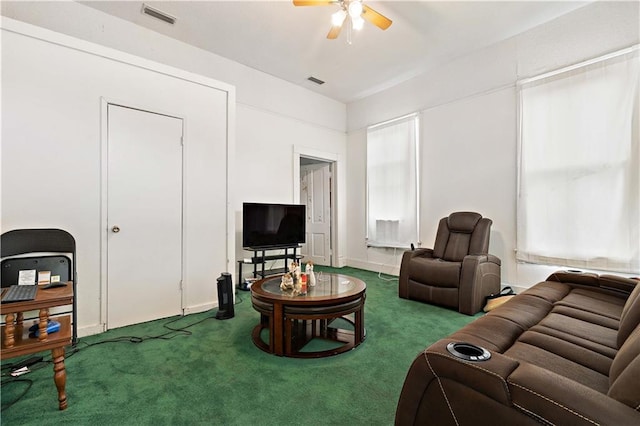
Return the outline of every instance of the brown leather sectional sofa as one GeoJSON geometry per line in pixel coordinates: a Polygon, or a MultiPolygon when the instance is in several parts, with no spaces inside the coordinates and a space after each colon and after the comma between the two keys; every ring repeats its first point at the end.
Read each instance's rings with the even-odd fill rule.
{"type": "Polygon", "coordinates": [[[399,399],[395,421],[396,425],[525,425],[530,424],[583,425],[640,425],[640,284],[635,280],[610,275],[558,272],[446,338],[435,343],[418,355],[409,370],[399,399]]]}

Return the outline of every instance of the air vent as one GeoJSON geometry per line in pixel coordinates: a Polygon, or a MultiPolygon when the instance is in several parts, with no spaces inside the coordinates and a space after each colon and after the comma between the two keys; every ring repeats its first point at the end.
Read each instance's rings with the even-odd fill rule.
{"type": "Polygon", "coordinates": [[[163,21],[172,25],[176,23],[176,18],[168,14],[145,4],[143,4],[142,13],[146,14],[150,16],[163,21]]]}
{"type": "Polygon", "coordinates": [[[319,85],[321,85],[325,83],[325,82],[319,79],[312,76],[311,76],[307,78],[309,79],[308,80],[319,85]]]}

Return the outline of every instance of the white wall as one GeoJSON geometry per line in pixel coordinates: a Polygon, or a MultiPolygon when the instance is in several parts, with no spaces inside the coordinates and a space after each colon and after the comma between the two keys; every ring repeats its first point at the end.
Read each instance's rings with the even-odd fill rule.
{"type": "Polygon", "coordinates": [[[115,49],[222,81],[235,86],[238,103],[273,112],[332,129],[344,131],[346,127],[346,105],[233,61],[179,41],[94,9],[72,1],[4,1],[0,2],[0,13],[5,16],[115,49]]]}
{"type": "Polygon", "coordinates": [[[2,231],[19,228],[63,228],[76,238],[78,282],[78,327],[80,336],[102,331],[106,322],[106,219],[106,159],[105,102],[117,102],[124,105],[182,117],[185,121],[184,144],[184,266],[183,271],[184,307],[187,312],[213,308],[218,305],[210,271],[226,270],[228,256],[235,251],[234,240],[227,240],[227,226],[233,226],[227,206],[227,157],[235,148],[228,131],[230,124],[228,117],[235,98],[232,86],[134,57],[13,20],[2,18],[2,231]],[[213,220],[217,226],[202,227],[213,220]]]}
{"type": "MultiPolygon", "coordinates": [[[[230,165],[234,190],[232,197],[237,219],[241,215],[242,201],[293,202],[293,145],[300,145],[341,155],[341,159],[346,159],[346,105],[251,68],[128,22],[75,2],[58,1],[54,2],[4,1],[0,5],[0,11],[3,15],[95,43],[232,84],[236,89],[238,116],[236,122],[236,162],[230,165]]],[[[339,229],[346,230],[346,172],[337,180],[337,191],[343,198],[338,200],[338,217],[335,226],[339,229]]],[[[336,249],[338,258],[346,258],[346,231],[338,233],[336,249]]],[[[247,257],[239,244],[236,256],[240,258],[247,257]]],[[[236,219],[236,234],[240,233],[242,222],[236,219]]]]}
{"type": "MultiPolygon", "coordinates": [[[[331,153],[340,159],[341,164],[346,157],[346,108],[343,104],[234,62],[74,2],[2,2],[2,15],[134,55],[234,85],[236,89],[236,126],[228,131],[236,133],[235,152],[228,154],[234,160],[228,166],[231,191],[229,197],[233,211],[230,220],[236,222],[230,237],[234,244],[238,240],[241,230],[240,214],[243,201],[293,202],[294,196],[294,146],[331,153]]],[[[89,327],[97,322],[95,314],[99,301],[99,284],[93,281],[95,268],[99,268],[99,259],[93,255],[101,249],[92,237],[92,243],[83,247],[79,255],[86,256],[84,263],[79,262],[78,272],[84,284],[96,288],[83,294],[80,301],[80,327],[89,327]]],[[[79,225],[99,236],[99,219],[94,209],[80,209],[78,214],[61,219],[49,216],[36,220],[29,213],[16,221],[5,221],[4,214],[7,208],[6,201],[3,205],[2,231],[16,227],[60,226],[73,229],[79,225]]],[[[96,170],[79,166],[69,181],[78,182],[83,191],[82,196],[94,200],[98,197],[94,189],[84,187],[93,185],[98,177],[96,170]]],[[[337,181],[338,209],[346,210],[346,171],[337,181]]],[[[235,259],[244,257],[239,245],[234,252],[229,254],[229,270],[236,280],[235,259]]],[[[341,252],[346,244],[346,232],[339,232],[335,249],[341,252]]],[[[346,229],[346,216],[341,212],[335,225],[339,229],[346,229]]],[[[210,268],[211,288],[221,267],[215,265],[210,268]]],[[[78,92],[91,86],[91,80],[77,80],[78,92]]],[[[70,126],[77,122],[74,107],[70,110],[66,120],[70,126]]],[[[94,147],[83,153],[96,162],[100,158],[94,147]]],[[[65,106],[70,106],[68,96],[60,96],[59,101],[65,106]]],[[[3,162],[10,155],[3,142],[3,162]]],[[[93,116],[90,126],[99,126],[99,121],[93,116]]],[[[220,227],[226,225],[219,223],[210,223],[203,226],[220,227]]],[[[65,138],[57,129],[53,129],[56,138],[65,138]]],[[[3,89],[13,84],[3,79],[3,89]]],[[[46,84],[34,78],[32,85],[46,84]]],[[[203,263],[200,256],[195,260],[199,266],[203,263]]],[[[219,200],[219,209],[226,208],[219,200]]],[[[137,92],[132,92],[131,97],[137,97],[137,92]]],[[[28,168],[29,164],[18,164],[23,167],[28,168]]],[[[211,180],[201,181],[204,186],[211,180]]],[[[20,209],[16,206],[14,210],[18,214],[20,209]]],[[[344,163],[337,166],[344,169],[344,163]]]]}
{"type": "Polygon", "coordinates": [[[421,239],[423,247],[433,247],[438,219],[456,210],[475,210],[493,219],[490,252],[502,258],[502,283],[526,288],[547,276],[555,267],[517,264],[515,258],[516,226],[516,158],[517,104],[515,84],[517,80],[575,63],[639,43],[639,2],[598,2],[576,10],[555,20],[475,53],[459,58],[439,68],[392,88],[348,105],[348,184],[350,205],[348,215],[348,264],[386,272],[398,271],[401,254],[391,250],[367,249],[364,243],[364,194],[355,195],[365,183],[365,164],[366,126],[416,111],[421,113],[422,128],[421,141],[421,239]]]}
{"type": "MultiPolygon", "coordinates": [[[[237,127],[236,175],[241,176],[237,179],[236,190],[238,195],[235,199],[236,221],[240,226],[242,222],[241,210],[243,201],[266,202],[299,203],[299,168],[294,167],[292,157],[294,150],[314,154],[331,159],[337,158],[336,184],[338,213],[336,226],[340,229],[340,224],[346,223],[345,211],[348,207],[345,170],[346,148],[344,132],[302,121],[285,115],[269,112],[239,103],[237,110],[238,123],[248,123],[237,127]]],[[[338,249],[336,266],[344,266],[346,250],[342,249],[346,244],[346,232],[338,231],[336,245],[338,249]]],[[[236,235],[236,247],[242,248],[242,233],[239,225],[236,235]]],[[[239,252],[238,259],[252,256],[250,252],[239,252]]],[[[250,268],[245,266],[242,274],[246,276],[250,268]]]]}

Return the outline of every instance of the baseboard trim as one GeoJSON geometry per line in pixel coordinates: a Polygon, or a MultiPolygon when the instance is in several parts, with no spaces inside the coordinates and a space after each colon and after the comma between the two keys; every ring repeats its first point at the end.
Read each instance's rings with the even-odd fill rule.
{"type": "Polygon", "coordinates": [[[398,276],[400,268],[397,266],[386,264],[372,262],[353,259],[347,259],[346,266],[367,270],[384,274],[398,276]]]}
{"type": "MultiPolygon", "coordinates": [[[[78,338],[86,337],[102,333],[106,331],[106,324],[92,324],[94,325],[85,326],[78,328],[78,338]]],[[[204,304],[186,307],[183,311],[183,315],[187,315],[197,313],[199,313],[218,308],[218,303],[207,303],[204,304]]]]}
{"type": "Polygon", "coordinates": [[[93,324],[93,325],[81,327],[77,329],[78,336],[79,338],[93,335],[100,334],[106,331],[106,324],[93,324]]]}
{"type": "Polygon", "coordinates": [[[183,310],[183,314],[186,315],[203,312],[217,308],[218,308],[218,304],[216,303],[205,303],[207,304],[203,304],[186,307],[183,310]]]}

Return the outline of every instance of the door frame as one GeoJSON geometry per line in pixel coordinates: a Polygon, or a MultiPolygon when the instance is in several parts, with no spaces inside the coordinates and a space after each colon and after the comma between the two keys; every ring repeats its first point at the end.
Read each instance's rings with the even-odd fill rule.
{"type": "MultiPolygon", "coordinates": [[[[100,218],[100,322],[103,331],[108,330],[107,305],[108,277],[108,220],[108,141],[108,106],[112,105],[175,118],[182,120],[183,126],[183,132],[181,180],[181,207],[182,211],[181,230],[181,284],[184,283],[184,275],[186,258],[185,241],[186,230],[184,217],[185,211],[185,199],[184,192],[185,172],[187,153],[187,146],[185,142],[187,133],[187,122],[186,117],[159,109],[151,106],[129,101],[121,101],[109,98],[101,97],[101,121],[100,125],[101,139],[100,147],[101,165],[100,189],[101,187],[100,218]]],[[[186,286],[182,284],[180,304],[183,316],[185,312],[186,286]]]]}
{"type": "Polygon", "coordinates": [[[318,150],[301,146],[293,145],[293,199],[294,203],[300,203],[300,158],[303,157],[322,161],[330,163],[331,178],[330,195],[331,206],[330,225],[330,245],[331,249],[330,264],[333,268],[339,266],[338,246],[337,221],[338,216],[337,189],[338,171],[340,160],[340,154],[318,150]]]}

